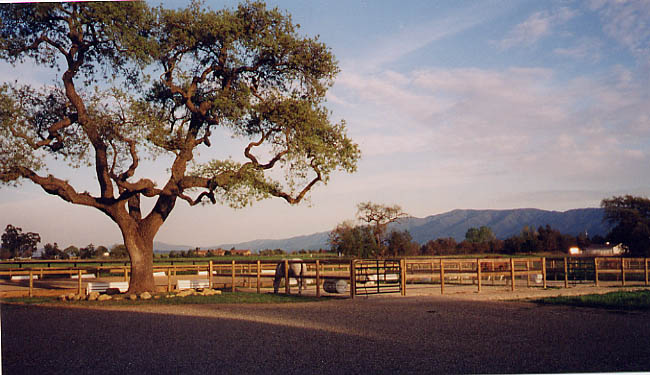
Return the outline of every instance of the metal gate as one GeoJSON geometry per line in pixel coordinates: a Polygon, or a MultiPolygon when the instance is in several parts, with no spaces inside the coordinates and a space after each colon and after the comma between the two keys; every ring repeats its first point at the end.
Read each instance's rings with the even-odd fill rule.
{"type": "Polygon", "coordinates": [[[398,259],[380,259],[376,260],[354,260],[354,274],[352,286],[355,295],[363,295],[387,293],[398,293],[405,294],[403,279],[404,277],[402,265],[402,261],[398,259]]]}

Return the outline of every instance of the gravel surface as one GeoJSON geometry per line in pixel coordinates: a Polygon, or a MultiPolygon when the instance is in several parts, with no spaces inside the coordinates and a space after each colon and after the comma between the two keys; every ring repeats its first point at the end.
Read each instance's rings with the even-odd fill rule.
{"type": "Polygon", "coordinates": [[[333,373],[337,374],[418,373],[515,373],[643,371],[650,371],[650,312],[619,312],[593,309],[535,305],[530,303],[462,300],[449,297],[415,296],[411,297],[375,296],[369,298],[275,305],[204,305],[117,307],[99,310],[77,308],[1,305],[2,370],[4,374],[61,373],[240,373],[333,373]]]}

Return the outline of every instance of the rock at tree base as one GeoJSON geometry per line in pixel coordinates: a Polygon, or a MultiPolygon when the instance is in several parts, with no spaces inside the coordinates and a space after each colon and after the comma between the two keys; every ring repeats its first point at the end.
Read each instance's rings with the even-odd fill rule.
{"type": "Polygon", "coordinates": [[[148,292],[144,292],[139,295],[139,298],[143,300],[147,300],[152,298],[151,294],[148,292]]]}
{"type": "Polygon", "coordinates": [[[109,295],[105,294],[101,294],[97,299],[97,301],[103,301],[110,300],[113,298],[109,295]]]}
{"type": "Polygon", "coordinates": [[[92,292],[87,296],[87,300],[89,301],[93,301],[97,300],[100,295],[100,293],[98,292],[92,292]]]}
{"type": "Polygon", "coordinates": [[[137,300],[138,296],[134,294],[132,294],[128,296],[129,300],[137,300]]]}
{"type": "Polygon", "coordinates": [[[193,295],[197,292],[193,289],[187,289],[183,290],[178,293],[177,292],[177,297],[186,297],[192,295],[193,295]]]}

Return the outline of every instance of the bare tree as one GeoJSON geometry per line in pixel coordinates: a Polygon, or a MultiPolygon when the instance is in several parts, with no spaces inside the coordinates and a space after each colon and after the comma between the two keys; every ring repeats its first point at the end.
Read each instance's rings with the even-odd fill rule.
{"type": "Polygon", "coordinates": [[[385,247],[382,241],[385,235],[388,224],[400,221],[399,220],[408,216],[408,214],[402,211],[402,208],[398,205],[392,205],[392,206],[367,202],[363,202],[357,205],[357,218],[371,227],[376,241],[382,253],[385,247]]]}

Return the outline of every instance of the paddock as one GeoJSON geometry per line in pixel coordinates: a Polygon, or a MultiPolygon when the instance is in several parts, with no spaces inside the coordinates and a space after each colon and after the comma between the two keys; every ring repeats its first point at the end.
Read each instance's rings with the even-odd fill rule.
{"type": "MultiPolygon", "coordinates": [[[[329,280],[335,282],[344,281],[348,286],[345,296],[352,298],[361,295],[393,293],[401,295],[416,294],[482,293],[525,290],[568,289],[579,287],[610,287],[649,286],[649,258],[595,257],[462,258],[417,257],[393,259],[337,259],[319,260],[305,259],[298,261],[306,265],[305,280],[306,290],[298,291],[295,279],[286,284],[284,274],[282,290],[285,294],[301,293],[318,297],[325,295],[341,295],[340,290],[331,293],[323,290],[323,283],[329,280]]],[[[22,261],[18,262],[0,262],[0,295],[53,295],[73,292],[84,294],[89,282],[129,281],[130,263],[121,261],[80,262],[22,261]]],[[[157,291],[161,292],[174,290],[190,281],[204,287],[221,289],[225,291],[246,291],[256,293],[270,292],[277,262],[292,263],[296,260],[248,260],[170,262],[166,264],[155,263],[153,270],[157,291]]]]}

